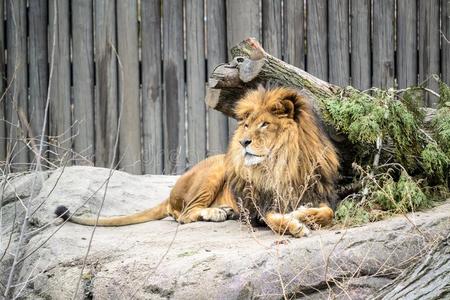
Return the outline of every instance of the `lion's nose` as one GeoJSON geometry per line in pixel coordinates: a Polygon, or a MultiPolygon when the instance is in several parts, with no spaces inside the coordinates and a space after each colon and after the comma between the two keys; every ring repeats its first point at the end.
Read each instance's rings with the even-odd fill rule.
{"type": "Polygon", "coordinates": [[[251,144],[252,141],[251,140],[246,138],[246,139],[241,140],[240,143],[244,148],[250,144],[251,144]]]}

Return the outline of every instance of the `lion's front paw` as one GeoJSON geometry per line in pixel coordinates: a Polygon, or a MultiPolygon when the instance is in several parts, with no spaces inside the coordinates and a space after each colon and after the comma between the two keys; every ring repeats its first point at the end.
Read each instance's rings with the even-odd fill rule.
{"type": "Polygon", "coordinates": [[[313,227],[314,228],[327,225],[331,223],[334,215],[333,210],[327,206],[322,206],[318,208],[310,208],[302,207],[290,213],[290,217],[291,216],[296,219],[313,227]]]}
{"type": "Polygon", "coordinates": [[[226,220],[227,220],[228,211],[224,208],[219,208],[215,207],[213,208],[205,208],[200,212],[200,216],[203,221],[222,222],[226,220]]]}

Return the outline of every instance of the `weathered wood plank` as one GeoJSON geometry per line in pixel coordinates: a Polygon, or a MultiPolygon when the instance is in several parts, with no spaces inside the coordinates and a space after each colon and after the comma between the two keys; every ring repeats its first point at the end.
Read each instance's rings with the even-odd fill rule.
{"type": "Polygon", "coordinates": [[[372,74],[371,63],[371,0],[352,0],[351,3],[351,69],[352,85],[358,89],[365,90],[371,87],[372,83],[371,78],[372,74]]]}
{"type": "MultiPolygon", "coordinates": [[[[4,2],[0,0],[0,62],[0,95],[4,95],[4,92],[6,88],[6,72],[5,49],[6,45],[5,36],[4,16],[5,11],[4,2]]],[[[6,118],[5,105],[5,100],[0,101],[0,161],[6,161],[6,146],[7,142],[6,127],[6,123],[5,116],[6,118]]]]}
{"type": "Polygon", "coordinates": [[[397,75],[398,87],[402,89],[417,84],[417,34],[416,25],[417,21],[416,0],[398,0],[397,5],[397,75]]]}
{"type": "Polygon", "coordinates": [[[303,69],[305,68],[305,47],[304,10],[304,2],[295,0],[285,0],[283,4],[284,16],[284,61],[290,64],[303,69]]]}
{"type": "Polygon", "coordinates": [[[450,86],[450,0],[442,0],[441,15],[441,36],[442,54],[441,65],[442,79],[450,86]]]}
{"type": "Polygon", "coordinates": [[[117,22],[118,52],[121,62],[121,68],[119,70],[119,105],[121,120],[119,131],[119,145],[121,160],[120,167],[126,171],[135,174],[141,174],[141,149],[140,106],[139,83],[138,39],[137,0],[117,1],[117,22]]]}
{"type": "MultiPolygon", "coordinates": [[[[238,0],[227,0],[226,4],[227,36],[228,50],[238,43],[248,37],[253,37],[261,41],[260,10],[260,0],[248,0],[244,1],[238,0]]],[[[228,121],[228,128],[229,138],[231,138],[236,128],[236,120],[229,118],[228,121]]],[[[230,52],[228,57],[231,58],[230,52]]]]}
{"type": "Polygon", "coordinates": [[[141,27],[142,49],[142,91],[143,153],[143,173],[160,174],[163,172],[163,155],[164,151],[163,140],[162,105],[162,95],[161,91],[162,87],[161,60],[161,15],[160,10],[161,4],[161,0],[143,0],[141,3],[141,27]]]}
{"type": "MultiPolygon", "coordinates": [[[[440,52],[439,48],[440,31],[439,24],[439,0],[419,0],[419,84],[430,78],[434,74],[439,74],[439,61],[440,57],[439,52],[440,52]]],[[[424,104],[429,107],[435,107],[437,103],[437,98],[429,93],[425,94],[424,104]]],[[[426,86],[431,89],[437,91],[438,89],[437,82],[432,79],[427,82],[426,86]]]]}
{"type": "Polygon", "coordinates": [[[227,32],[227,37],[228,49],[230,49],[238,43],[249,36],[254,37],[258,40],[260,40],[260,21],[259,0],[250,0],[246,1],[234,0],[227,0],[226,4],[227,32]]]}
{"type": "Polygon", "coordinates": [[[104,167],[110,167],[118,160],[114,156],[118,117],[117,69],[116,48],[116,8],[115,1],[103,0],[95,0],[95,61],[96,65],[95,116],[95,162],[97,166],[104,167]]]}
{"type": "Polygon", "coordinates": [[[329,82],[341,86],[346,86],[350,84],[350,65],[349,42],[349,4],[348,0],[330,0],[328,3],[328,26],[329,30],[328,34],[329,38],[329,47],[328,51],[329,67],[329,82]]]}
{"type": "Polygon", "coordinates": [[[51,57],[53,40],[55,39],[55,47],[53,69],[54,67],[53,76],[50,85],[50,100],[49,133],[51,137],[49,140],[52,145],[50,158],[53,160],[71,159],[70,151],[72,146],[71,131],[71,112],[70,89],[70,62],[69,43],[70,39],[69,30],[69,22],[70,18],[69,11],[69,0],[50,0],[49,5],[49,20],[53,20],[56,16],[56,26],[53,21],[49,22],[49,36],[50,46],[48,50],[50,59],[51,57]]]}
{"type": "Polygon", "coordinates": [[[306,68],[308,72],[321,79],[327,81],[328,79],[328,45],[327,10],[327,1],[325,0],[307,1],[307,47],[308,51],[307,54],[307,66],[306,68]]]}
{"type": "MultiPolygon", "coordinates": [[[[226,61],[227,57],[226,19],[224,16],[226,11],[225,0],[207,0],[207,57],[208,59],[207,64],[208,74],[212,74],[215,66],[226,61]]],[[[226,151],[228,143],[228,124],[227,117],[221,113],[210,108],[208,111],[208,155],[223,153],[226,151]]]]}
{"type": "Polygon", "coordinates": [[[72,57],[73,61],[73,128],[74,150],[77,154],[75,160],[77,164],[88,164],[93,160],[95,147],[94,142],[94,79],[93,26],[93,4],[91,0],[80,0],[78,1],[72,1],[72,45],[73,53],[72,57]]]}
{"type": "Polygon", "coordinates": [[[372,39],[373,53],[373,60],[372,64],[373,68],[373,85],[382,88],[386,88],[393,87],[394,83],[395,70],[394,53],[394,0],[385,0],[381,1],[373,1],[373,35],[372,39]]]}
{"type": "MultiPolygon", "coordinates": [[[[41,137],[43,138],[42,158],[46,156],[47,147],[48,125],[48,119],[43,132],[43,129],[48,88],[48,41],[47,32],[48,10],[48,4],[47,0],[29,1],[29,12],[28,16],[29,28],[29,81],[29,88],[30,98],[28,110],[29,112],[31,129],[30,138],[34,139],[36,147],[39,149],[41,137]]],[[[34,161],[36,158],[34,154],[30,157],[30,161],[34,161]]]]}
{"type": "Polygon", "coordinates": [[[266,50],[274,56],[281,59],[282,57],[282,16],[282,9],[281,0],[262,0],[262,30],[263,36],[262,40],[263,46],[266,50]]]}
{"type": "Polygon", "coordinates": [[[206,80],[205,69],[204,11],[204,1],[196,0],[198,1],[186,1],[185,13],[186,31],[186,53],[187,67],[186,72],[187,84],[186,82],[188,108],[187,112],[188,124],[188,151],[187,162],[189,168],[205,158],[206,152],[206,109],[204,101],[205,95],[205,84],[206,80]]]}
{"type": "Polygon", "coordinates": [[[164,141],[165,145],[164,166],[164,170],[166,174],[181,173],[185,171],[186,157],[185,134],[185,95],[184,72],[184,56],[183,33],[183,2],[176,0],[163,0],[163,34],[164,84],[164,141]]]}
{"type": "Polygon", "coordinates": [[[26,5],[26,0],[20,0],[18,1],[6,1],[7,11],[7,45],[8,49],[7,62],[7,79],[9,88],[7,94],[6,110],[7,114],[7,120],[11,123],[7,125],[8,145],[8,151],[11,156],[12,169],[15,171],[25,170],[28,166],[28,149],[26,145],[27,131],[25,122],[29,122],[28,116],[27,81],[27,36],[26,5]]]}

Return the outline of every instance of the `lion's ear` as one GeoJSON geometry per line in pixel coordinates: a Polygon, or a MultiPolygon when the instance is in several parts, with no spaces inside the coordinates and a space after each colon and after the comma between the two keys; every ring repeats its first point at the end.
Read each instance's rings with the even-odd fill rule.
{"type": "Polygon", "coordinates": [[[301,97],[297,92],[293,91],[290,91],[284,95],[283,96],[274,112],[276,111],[275,115],[276,114],[281,116],[282,115],[295,120],[297,122],[300,118],[301,110],[303,102],[301,97]]]}

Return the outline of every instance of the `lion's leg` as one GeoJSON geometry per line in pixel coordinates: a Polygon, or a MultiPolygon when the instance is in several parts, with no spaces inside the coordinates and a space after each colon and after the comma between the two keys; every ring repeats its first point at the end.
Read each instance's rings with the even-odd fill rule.
{"type": "Polygon", "coordinates": [[[305,223],[309,225],[313,225],[316,224],[321,226],[325,226],[331,223],[334,215],[334,213],[332,209],[326,205],[322,204],[319,208],[310,208],[302,207],[290,213],[293,217],[301,222],[305,223]]]}
{"type": "Polygon", "coordinates": [[[227,188],[223,186],[222,189],[216,192],[205,191],[199,194],[199,196],[194,198],[195,200],[191,206],[186,207],[177,219],[181,223],[188,223],[198,221],[204,221],[221,222],[233,218],[233,216],[237,214],[237,206],[231,193],[227,188]]]}
{"type": "Polygon", "coordinates": [[[268,213],[265,220],[268,226],[275,232],[282,235],[286,233],[290,234],[295,237],[299,237],[308,236],[310,233],[310,231],[305,224],[301,223],[298,219],[294,218],[291,214],[271,213],[268,213]]]}
{"type": "MultiPolygon", "coordinates": [[[[206,203],[206,207],[200,206],[193,208],[189,209],[181,218],[177,218],[180,222],[185,223],[200,221],[222,222],[228,219],[235,219],[238,217],[239,211],[234,197],[231,191],[227,186],[223,186],[216,196],[210,195],[208,200],[197,201],[201,203],[206,203]]],[[[206,197],[207,193],[202,194],[206,197]]]]}

